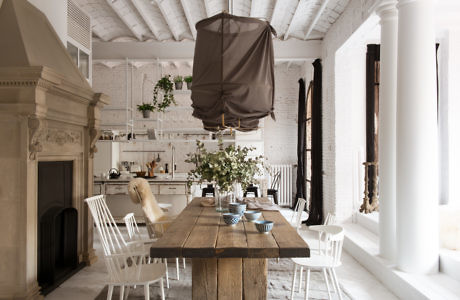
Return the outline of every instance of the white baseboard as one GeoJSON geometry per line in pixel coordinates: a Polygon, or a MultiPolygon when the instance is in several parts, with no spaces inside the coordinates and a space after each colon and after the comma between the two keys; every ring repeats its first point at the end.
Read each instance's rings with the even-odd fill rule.
{"type": "Polygon", "coordinates": [[[460,291],[460,283],[449,276],[445,274],[441,273],[430,275],[414,275],[399,271],[394,265],[379,256],[378,241],[378,235],[358,224],[343,224],[346,234],[344,242],[344,249],[356,259],[361,264],[397,296],[402,299],[412,299],[416,300],[429,299],[459,299],[460,291]]]}
{"type": "MultiPolygon", "coordinates": [[[[460,251],[456,251],[444,249],[440,249],[440,271],[445,274],[456,280],[460,281],[460,251]]],[[[460,294],[459,297],[460,299],[460,294]]]]}

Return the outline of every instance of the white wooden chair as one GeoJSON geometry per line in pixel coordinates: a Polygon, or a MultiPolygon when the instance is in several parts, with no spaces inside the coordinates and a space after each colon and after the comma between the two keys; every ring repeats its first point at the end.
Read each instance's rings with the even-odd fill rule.
{"type": "MultiPolygon", "coordinates": [[[[160,220],[153,222],[149,221],[145,214],[145,211],[143,211],[144,215],[144,219],[150,239],[154,240],[162,237],[165,232],[167,228],[172,222],[175,219],[160,220]]],[[[176,258],[176,272],[177,280],[180,280],[179,262],[179,258],[176,258]]],[[[133,186],[133,189],[137,198],[139,199],[139,202],[141,202],[142,198],[138,191],[136,186],[133,186]]],[[[182,259],[184,270],[186,267],[185,258],[182,259]]],[[[167,286],[169,289],[169,279],[167,276],[167,286]]],[[[165,263],[167,264],[167,259],[165,259],[165,263]]],[[[161,209],[161,205],[160,206],[161,209]]]]}
{"type": "Polygon", "coordinates": [[[285,219],[295,228],[298,229],[300,226],[301,222],[307,220],[308,218],[308,213],[304,211],[304,210],[306,206],[308,207],[307,201],[303,198],[299,198],[294,209],[288,208],[281,208],[279,212],[280,212],[285,219]]]}
{"type": "Polygon", "coordinates": [[[145,249],[144,244],[138,241],[133,241],[127,242],[120,231],[110,211],[107,206],[104,195],[98,195],[85,199],[85,201],[88,205],[98,232],[100,236],[105,256],[106,255],[124,253],[128,250],[137,251],[141,251],[145,249]]]}
{"type": "Polygon", "coordinates": [[[302,214],[307,204],[307,202],[305,199],[301,198],[299,198],[295,207],[294,212],[291,218],[290,222],[292,226],[293,226],[298,230],[300,229],[302,220],[302,214]]]}
{"type": "Polygon", "coordinates": [[[308,258],[292,258],[294,265],[294,271],[291,290],[291,300],[293,299],[294,294],[297,271],[299,267],[301,267],[299,285],[299,292],[301,291],[302,279],[302,269],[305,268],[307,269],[305,284],[305,299],[308,299],[309,288],[310,270],[317,270],[322,271],[328,292],[329,299],[331,299],[331,292],[329,284],[328,275],[330,276],[333,286],[334,292],[337,292],[340,300],[342,300],[342,296],[338,279],[334,268],[341,266],[341,257],[344,235],[344,230],[341,226],[333,225],[325,225],[323,229],[325,237],[325,249],[317,255],[313,255],[308,258]]]}
{"type": "MultiPolygon", "coordinates": [[[[325,241],[325,237],[321,228],[325,225],[333,225],[335,222],[335,214],[328,213],[324,221],[323,225],[313,225],[301,230],[300,223],[297,229],[298,234],[312,247],[317,241],[318,248],[310,248],[311,253],[316,252],[318,253],[321,252],[321,243],[325,241]]],[[[300,267],[300,281],[302,281],[303,267],[300,267]]],[[[299,285],[299,293],[301,289],[301,285],[299,285]]]]}
{"type": "Polygon", "coordinates": [[[85,199],[85,201],[88,205],[99,235],[104,252],[105,261],[109,276],[108,285],[109,285],[107,299],[111,299],[114,286],[120,286],[120,299],[123,299],[125,286],[129,287],[127,288],[126,298],[131,286],[144,285],[145,299],[149,299],[149,285],[159,281],[161,290],[162,299],[164,300],[163,277],[166,273],[166,268],[164,264],[159,264],[155,263],[149,264],[145,263],[148,256],[148,248],[143,241],[136,241],[126,242],[116,224],[106,204],[105,196],[99,195],[85,199]]]}
{"type": "Polygon", "coordinates": [[[110,300],[115,286],[120,286],[120,299],[127,299],[129,294],[130,288],[132,285],[134,288],[138,285],[144,285],[144,295],[146,300],[150,299],[150,294],[149,285],[160,281],[161,300],[165,300],[163,277],[166,271],[166,266],[162,263],[146,263],[145,252],[131,252],[129,251],[126,253],[106,255],[105,258],[106,265],[109,272],[108,289],[107,299],[110,300]],[[127,286],[126,295],[124,290],[127,286]]]}
{"type": "MultiPolygon", "coordinates": [[[[144,243],[147,242],[154,242],[157,240],[156,238],[152,239],[147,239],[143,238],[141,234],[134,215],[133,213],[129,213],[123,218],[128,232],[129,238],[132,240],[143,241],[144,243]]],[[[179,260],[180,259],[176,258],[176,269],[177,279],[180,280],[179,265],[179,260]]],[[[166,270],[166,285],[168,289],[169,287],[169,276],[168,269],[167,269],[166,270]]],[[[185,258],[183,258],[183,267],[185,270],[185,258]]],[[[167,263],[167,259],[164,259],[164,262],[167,268],[167,263]]]]}

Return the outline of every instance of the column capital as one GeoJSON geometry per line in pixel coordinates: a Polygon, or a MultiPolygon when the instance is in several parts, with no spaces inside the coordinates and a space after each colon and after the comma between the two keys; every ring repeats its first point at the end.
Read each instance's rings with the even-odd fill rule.
{"type": "Polygon", "coordinates": [[[382,19],[380,20],[397,18],[398,14],[397,9],[398,0],[384,0],[377,6],[376,10],[376,14],[382,19]]]}

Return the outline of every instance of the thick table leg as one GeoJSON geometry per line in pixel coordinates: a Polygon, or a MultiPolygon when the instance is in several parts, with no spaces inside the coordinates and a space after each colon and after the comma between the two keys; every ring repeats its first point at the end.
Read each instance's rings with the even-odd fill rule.
{"type": "Polygon", "coordinates": [[[243,296],[245,300],[248,299],[263,300],[267,299],[267,275],[268,271],[267,266],[267,259],[249,258],[244,258],[243,261],[243,296]]]}
{"type": "Polygon", "coordinates": [[[235,300],[242,299],[243,286],[242,279],[242,258],[222,258],[218,260],[218,300],[235,300]]]}
{"type": "Polygon", "coordinates": [[[223,258],[219,259],[213,258],[206,259],[196,258],[192,258],[192,298],[196,300],[200,299],[215,300],[224,300],[228,299],[235,300],[241,299],[250,300],[263,300],[267,299],[267,259],[251,258],[223,258]]]}
{"type": "Polygon", "coordinates": [[[215,258],[204,259],[200,258],[192,258],[192,299],[198,299],[217,300],[217,259],[215,258]]]}

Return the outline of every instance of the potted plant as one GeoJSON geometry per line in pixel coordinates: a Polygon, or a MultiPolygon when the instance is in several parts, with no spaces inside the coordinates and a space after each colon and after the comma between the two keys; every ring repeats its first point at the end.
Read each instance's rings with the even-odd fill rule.
{"type": "Polygon", "coordinates": [[[249,154],[254,148],[243,147],[231,145],[224,148],[222,140],[218,141],[218,150],[213,152],[208,152],[204,146],[203,142],[197,141],[197,147],[196,152],[187,154],[186,162],[195,164],[195,168],[188,173],[188,184],[190,185],[194,179],[200,183],[205,182],[211,182],[216,184],[218,196],[216,198],[216,210],[223,211],[221,196],[231,192],[234,187],[239,183],[244,191],[255,180],[255,176],[261,174],[263,163],[263,156],[259,156],[254,158],[249,158],[249,154]]]}
{"type": "Polygon", "coordinates": [[[185,81],[187,85],[187,89],[190,90],[192,86],[192,76],[187,76],[184,78],[184,82],[185,81]]]}
{"type": "Polygon", "coordinates": [[[160,79],[157,83],[154,88],[153,95],[153,104],[154,110],[160,112],[164,112],[166,108],[172,104],[176,104],[174,97],[173,90],[173,83],[170,75],[166,75],[160,79]]]}
{"type": "Polygon", "coordinates": [[[142,103],[141,105],[137,105],[137,109],[142,112],[144,118],[148,118],[150,117],[150,113],[154,110],[154,106],[152,104],[148,103],[142,103]]]}
{"type": "Polygon", "coordinates": [[[178,75],[174,77],[175,89],[178,90],[182,90],[183,82],[183,77],[179,75],[178,75]]]}

